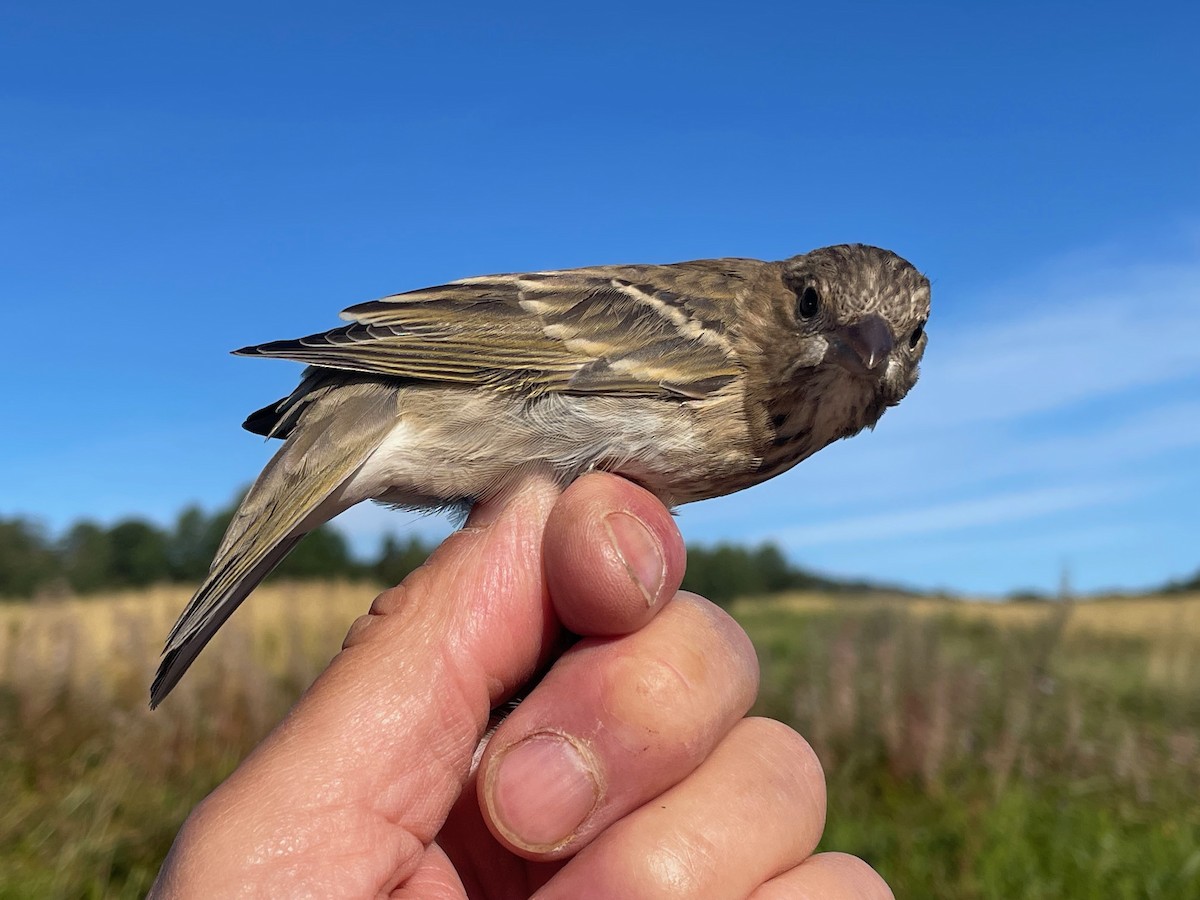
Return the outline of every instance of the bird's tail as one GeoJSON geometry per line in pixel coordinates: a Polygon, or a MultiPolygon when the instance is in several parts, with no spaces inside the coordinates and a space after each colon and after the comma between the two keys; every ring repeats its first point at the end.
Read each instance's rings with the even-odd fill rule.
{"type": "Polygon", "coordinates": [[[267,465],[247,494],[230,523],[209,572],[169,634],[151,691],[150,704],[154,709],[174,687],[209,640],[258,583],[270,573],[305,534],[364,497],[343,497],[341,489],[396,424],[396,388],[378,382],[343,385],[317,385],[303,401],[305,408],[283,446],[267,465]]]}

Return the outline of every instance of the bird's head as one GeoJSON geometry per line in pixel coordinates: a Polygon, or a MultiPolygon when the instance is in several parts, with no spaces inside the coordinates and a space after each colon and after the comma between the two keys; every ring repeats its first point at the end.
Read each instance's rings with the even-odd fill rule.
{"type": "Polygon", "coordinates": [[[780,274],[788,302],[795,298],[788,322],[799,351],[793,358],[795,377],[804,377],[804,369],[835,367],[839,382],[846,378],[857,389],[869,387],[883,408],[897,404],[915,384],[927,339],[924,328],[930,312],[930,281],[905,260],[888,250],[860,244],[828,246],[781,262],[780,274]]]}

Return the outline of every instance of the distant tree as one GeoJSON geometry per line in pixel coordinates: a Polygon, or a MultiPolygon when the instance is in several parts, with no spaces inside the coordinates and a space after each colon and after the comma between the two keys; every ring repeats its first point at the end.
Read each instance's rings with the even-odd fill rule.
{"type": "MultiPolygon", "coordinates": [[[[172,579],[188,582],[195,582],[203,579],[245,494],[243,488],[228,505],[207,516],[196,506],[185,509],[177,519],[168,541],[172,579]]],[[[271,577],[300,580],[312,578],[354,578],[370,574],[376,563],[361,563],[354,559],[344,536],[331,525],[324,525],[304,537],[274,570],[271,577]]]]}
{"type": "Polygon", "coordinates": [[[165,533],[148,522],[137,519],[129,519],[117,523],[108,533],[112,557],[111,565],[112,585],[119,587],[141,587],[168,580],[171,573],[171,565],[168,553],[168,539],[165,533]]]}
{"type": "Polygon", "coordinates": [[[694,545],[688,547],[688,565],[683,584],[684,588],[701,594],[723,606],[737,598],[771,594],[789,590],[816,590],[833,593],[886,591],[894,593],[907,593],[901,589],[860,580],[848,581],[826,577],[790,564],[778,546],[768,542],[752,548],[728,543],[721,543],[714,546],[694,545]]]}
{"type": "Polygon", "coordinates": [[[315,530],[304,537],[284,559],[275,572],[278,577],[293,579],[354,577],[362,574],[362,568],[352,559],[346,540],[341,533],[326,525],[315,530]]]}
{"type": "Polygon", "coordinates": [[[0,519],[0,596],[14,598],[30,597],[54,578],[57,567],[57,560],[42,528],[38,524],[22,518],[0,519]]]}
{"type": "Polygon", "coordinates": [[[1161,590],[1165,593],[1178,593],[1200,591],[1200,571],[1197,571],[1195,575],[1188,579],[1176,580],[1169,581],[1161,590]]]}
{"type": "MultiPolygon", "coordinates": [[[[57,581],[63,581],[79,595],[120,587],[139,587],[167,581],[195,584],[204,578],[241,500],[241,494],[230,505],[209,514],[194,504],[182,510],[169,530],[139,519],[127,519],[108,529],[92,521],[78,521],[57,543],[50,543],[38,525],[22,519],[0,519],[0,597],[26,597],[57,581]]],[[[830,579],[790,564],[778,546],[767,542],[753,548],[724,542],[713,546],[693,545],[688,548],[688,568],[682,585],[722,605],[738,598],[801,589],[841,592],[900,591],[868,582],[830,579]]],[[[288,579],[374,577],[387,584],[397,584],[425,561],[433,550],[416,537],[385,536],[379,555],[370,561],[355,560],[343,535],[328,524],[308,535],[286,556],[274,574],[288,579]]],[[[1169,586],[1173,590],[1200,589],[1200,573],[1189,582],[1176,582],[1169,586]]]]}
{"type": "Polygon", "coordinates": [[[1006,597],[1008,602],[1019,603],[1045,603],[1050,601],[1051,597],[1044,592],[1033,588],[1022,588],[1011,591],[1006,597]]]}
{"type": "Polygon", "coordinates": [[[713,547],[693,546],[688,548],[688,565],[683,584],[684,588],[700,594],[720,605],[725,605],[739,597],[766,593],[786,589],[792,586],[793,574],[781,552],[773,545],[765,544],[753,550],[728,543],[720,543],[713,547]]]}
{"type": "Polygon", "coordinates": [[[389,533],[384,540],[379,558],[372,567],[372,573],[381,581],[389,585],[399,584],[409,574],[425,562],[431,551],[417,536],[410,536],[407,541],[402,542],[394,535],[389,533]]]}
{"type": "Polygon", "coordinates": [[[212,536],[212,517],[206,515],[200,507],[193,505],[186,508],[180,513],[168,538],[167,551],[172,581],[199,581],[206,574],[216,548],[212,536]]]}
{"type": "Polygon", "coordinates": [[[113,550],[109,532],[101,526],[91,521],[83,520],[74,524],[59,543],[59,563],[61,570],[72,590],[82,594],[98,591],[114,584],[113,550]]]}
{"type": "Polygon", "coordinates": [[[196,506],[189,507],[183,511],[177,519],[169,540],[173,580],[188,582],[200,581],[207,574],[228,527],[246,491],[242,489],[235,497],[231,503],[211,514],[206,514],[196,506]]]}
{"type": "Polygon", "coordinates": [[[772,593],[787,590],[796,587],[799,573],[790,566],[782,552],[775,544],[766,543],[751,552],[750,563],[763,592],[772,593]]]}

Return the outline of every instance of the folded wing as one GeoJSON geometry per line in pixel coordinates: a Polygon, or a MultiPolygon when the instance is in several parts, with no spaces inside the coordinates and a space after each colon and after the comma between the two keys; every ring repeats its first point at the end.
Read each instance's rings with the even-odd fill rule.
{"type": "Polygon", "coordinates": [[[730,382],[741,370],[731,343],[734,299],[757,260],[710,260],[666,266],[607,267],[472,278],[354,306],[342,313],[350,325],[299,339],[264,344],[237,351],[241,355],[281,357],[318,366],[419,381],[478,386],[536,394],[553,392],[702,397],[730,382]]]}

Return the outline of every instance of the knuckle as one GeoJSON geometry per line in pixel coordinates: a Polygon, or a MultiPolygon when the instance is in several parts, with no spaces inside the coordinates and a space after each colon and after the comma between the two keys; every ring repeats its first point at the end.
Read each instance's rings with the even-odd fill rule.
{"type": "Polygon", "coordinates": [[[376,596],[367,613],[356,618],[349,628],[342,644],[342,650],[346,650],[363,643],[374,629],[376,625],[402,608],[405,604],[410,592],[410,583],[419,581],[419,568],[402,584],[384,591],[376,596]]]}
{"type": "Polygon", "coordinates": [[[707,660],[722,659],[729,670],[722,675],[724,683],[740,688],[739,698],[743,703],[743,711],[752,704],[757,694],[760,676],[760,668],[756,650],[747,633],[733,617],[707,599],[690,592],[680,591],[672,605],[693,618],[694,643],[707,660]]]}
{"type": "Polygon", "coordinates": [[[343,640],[341,647],[342,651],[348,650],[362,643],[376,618],[373,614],[368,613],[358,616],[351,624],[343,640]]]}
{"type": "Polygon", "coordinates": [[[697,667],[703,661],[699,657],[666,659],[659,655],[630,654],[622,657],[605,668],[601,683],[602,702],[614,735],[620,736],[623,744],[669,748],[685,754],[703,729],[706,707],[703,692],[696,689],[697,667]]]}
{"type": "Polygon", "coordinates": [[[779,721],[760,717],[742,720],[739,736],[756,762],[762,778],[789,797],[809,800],[823,810],[825,806],[825,780],[822,766],[812,746],[797,732],[779,721]]]}
{"type": "Polygon", "coordinates": [[[603,706],[613,723],[634,740],[643,740],[657,745],[669,738],[679,753],[689,754],[702,745],[706,746],[725,733],[753,702],[758,680],[757,659],[743,632],[737,626],[716,628],[707,600],[699,603],[672,604],[618,656],[609,659],[602,669],[600,684],[603,706]]]}

